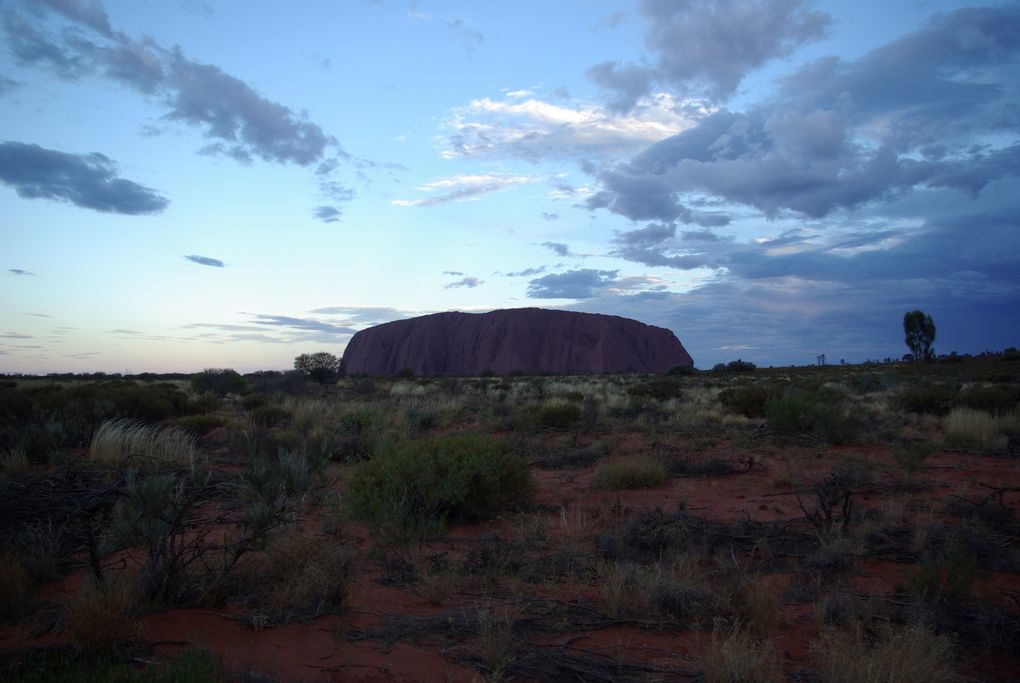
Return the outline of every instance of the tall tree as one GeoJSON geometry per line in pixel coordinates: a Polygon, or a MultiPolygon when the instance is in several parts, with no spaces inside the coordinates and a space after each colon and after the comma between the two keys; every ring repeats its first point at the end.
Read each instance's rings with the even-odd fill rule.
{"type": "Polygon", "coordinates": [[[903,322],[906,344],[910,350],[915,362],[930,361],[934,359],[934,353],[932,345],[936,335],[936,328],[932,317],[919,310],[915,310],[905,314],[903,322]]]}

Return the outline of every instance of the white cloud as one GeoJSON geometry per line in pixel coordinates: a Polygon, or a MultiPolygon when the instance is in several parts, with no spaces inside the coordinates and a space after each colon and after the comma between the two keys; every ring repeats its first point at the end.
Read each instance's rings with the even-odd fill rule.
{"type": "Polygon", "coordinates": [[[650,144],[691,128],[707,111],[688,102],[680,102],[664,92],[642,98],[628,113],[614,112],[603,107],[587,103],[556,104],[533,97],[521,98],[526,91],[512,91],[503,99],[481,98],[454,110],[446,126],[452,132],[444,137],[442,156],[448,159],[470,157],[498,156],[508,154],[534,161],[544,157],[598,156],[638,150],[650,144]]]}
{"type": "Polygon", "coordinates": [[[452,201],[461,201],[476,200],[482,195],[507,189],[519,185],[535,182],[541,179],[530,176],[518,176],[487,174],[477,174],[475,175],[459,175],[427,182],[419,186],[419,190],[425,192],[443,191],[445,193],[419,199],[401,199],[393,200],[392,204],[399,206],[429,206],[452,201]]]}

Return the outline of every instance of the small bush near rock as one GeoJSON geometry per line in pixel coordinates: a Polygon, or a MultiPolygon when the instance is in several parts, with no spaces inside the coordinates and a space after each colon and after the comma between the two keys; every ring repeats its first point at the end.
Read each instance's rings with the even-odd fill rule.
{"type": "Polygon", "coordinates": [[[389,441],[381,444],[371,459],[358,465],[348,486],[348,505],[353,517],[370,525],[384,542],[403,546],[422,541],[442,530],[447,520],[477,520],[489,518],[501,510],[530,503],[533,491],[529,467],[525,461],[511,452],[508,443],[491,436],[477,433],[437,437],[412,441],[389,441]]]}
{"type": "Polygon", "coordinates": [[[578,406],[573,404],[564,403],[541,406],[536,412],[535,417],[536,423],[540,426],[548,427],[558,429],[564,429],[568,428],[580,420],[581,416],[581,410],[578,406]]]}
{"type": "Polygon", "coordinates": [[[721,404],[736,413],[752,419],[765,417],[765,408],[770,396],[768,388],[761,385],[749,385],[724,389],[718,395],[718,399],[721,404]]]}

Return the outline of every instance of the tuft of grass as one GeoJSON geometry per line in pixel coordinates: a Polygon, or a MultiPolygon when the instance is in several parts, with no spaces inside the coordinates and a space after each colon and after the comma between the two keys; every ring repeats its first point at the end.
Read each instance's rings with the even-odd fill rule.
{"type": "Polygon", "coordinates": [[[26,454],[22,448],[12,448],[0,456],[0,470],[7,476],[11,478],[19,478],[25,475],[28,471],[30,466],[30,462],[26,454]]]}
{"type": "Polygon", "coordinates": [[[138,420],[130,419],[105,420],[93,434],[89,452],[96,461],[109,465],[118,464],[132,457],[148,458],[153,464],[170,463],[193,467],[197,459],[197,441],[195,436],[177,427],[160,427],[146,424],[138,420]]]}
{"type": "Polygon", "coordinates": [[[600,489],[616,490],[623,489],[653,488],[663,485],[667,479],[667,471],[664,465],[659,461],[647,456],[639,456],[626,458],[615,458],[608,461],[599,468],[593,480],[593,486],[600,489]]]}
{"type": "Polygon", "coordinates": [[[67,605],[66,622],[70,640],[89,655],[104,656],[117,653],[136,633],[130,622],[131,613],[136,603],[133,583],[125,577],[108,577],[108,581],[101,585],[88,580],[67,605]]]}
{"type": "Polygon", "coordinates": [[[483,610],[478,611],[477,615],[478,623],[477,650],[479,655],[489,670],[489,681],[502,681],[507,667],[513,659],[516,645],[513,634],[514,621],[512,615],[507,612],[500,613],[493,610],[483,610]]]}
{"type": "Polygon", "coordinates": [[[32,581],[19,557],[9,550],[0,554],[0,620],[21,618],[30,612],[33,606],[32,581]]]}
{"type": "Polygon", "coordinates": [[[177,426],[186,431],[199,437],[204,436],[213,430],[224,425],[225,421],[216,415],[204,414],[181,417],[176,422],[177,426]]]}
{"type": "Polygon", "coordinates": [[[1002,449],[1006,446],[1010,434],[1020,433],[1020,416],[1016,413],[998,416],[969,408],[957,407],[944,419],[943,428],[946,440],[951,445],[961,447],[975,447],[990,450],[1002,449]]]}
{"type": "Polygon", "coordinates": [[[818,654],[820,679],[825,683],[905,683],[919,681],[927,683],[950,683],[960,680],[953,668],[953,655],[951,642],[946,636],[938,635],[922,624],[914,624],[900,629],[887,631],[877,642],[869,643],[859,624],[851,630],[827,629],[814,648],[818,654]]]}
{"type": "Polygon", "coordinates": [[[726,628],[717,625],[713,630],[711,640],[701,655],[701,666],[707,683],[777,683],[782,679],[779,658],[772,643],[756,639],[747,632],[736,627],[726,628]]]}

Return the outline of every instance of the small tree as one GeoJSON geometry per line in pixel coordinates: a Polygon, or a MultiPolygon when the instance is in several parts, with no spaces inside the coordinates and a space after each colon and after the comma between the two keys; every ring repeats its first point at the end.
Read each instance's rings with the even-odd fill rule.
{"type": "Polygon", "coordinates": [[[311,354],[301,354],[294,359],[294,368],[318,382],[324,384],[335,378],[341,372],[341,360],[329,352],[319,352],[311,354]]]}
{"type": "Polygon", "coordinates": [[[194,391],[199,394],[208,393],[221,397],[231,393],[238,393],[244,390],[246,386],[246,381],[237,371],[227,368],[210,368],[198,373],[193,374],[190,380],[191,385],[194,391]]]}
{"type": "Polygon", "coordinates": [[[934,360],[934,353],[932,345],[936,335],[936,328],[932,317],[919,310],[915,310],[905,314],[903,322],[905,337],[905,342],[911,352],[911,357],[915,362],[930,361],[934,360]]]}

